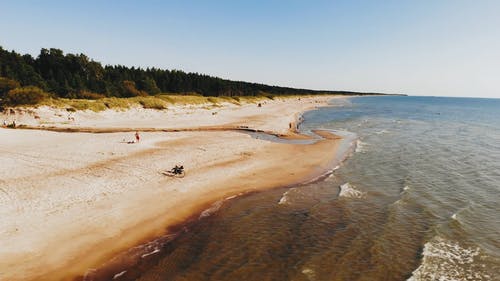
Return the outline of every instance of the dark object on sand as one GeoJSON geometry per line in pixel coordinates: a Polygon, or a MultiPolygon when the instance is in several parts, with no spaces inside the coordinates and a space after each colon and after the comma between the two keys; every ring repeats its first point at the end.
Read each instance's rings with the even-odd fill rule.
{"type": "Polygon", "coordinates": [[[185,171],[183,166],[182,165],[180,166],[176,165],[176,166],[172,168],[173,169],[167,171],[163,171],[161,172],[162,174],[170,177],[174,177],[183,178],[185,175],[185,171]]]}

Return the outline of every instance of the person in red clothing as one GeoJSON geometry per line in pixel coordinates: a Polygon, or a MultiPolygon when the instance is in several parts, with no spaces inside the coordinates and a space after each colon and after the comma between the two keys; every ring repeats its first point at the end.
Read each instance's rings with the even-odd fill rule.
{"type": "Polygon", "coordinates": [[[140,140],[140,136],[138,132],[139,131],[136,131],[135,136],[136,142],[139,142],[140,140]]]}

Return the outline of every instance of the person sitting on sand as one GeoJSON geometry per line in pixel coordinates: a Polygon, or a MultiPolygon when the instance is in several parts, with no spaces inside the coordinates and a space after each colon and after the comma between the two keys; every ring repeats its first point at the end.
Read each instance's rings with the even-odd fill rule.
{"type": "Polygon", "coordinates": [[[171,172],[175,174],[180,174],[182,173],[184,169],[183,165],[179,166],[177,165],[176,164],[174,168],[172,168],[171,172]]]}

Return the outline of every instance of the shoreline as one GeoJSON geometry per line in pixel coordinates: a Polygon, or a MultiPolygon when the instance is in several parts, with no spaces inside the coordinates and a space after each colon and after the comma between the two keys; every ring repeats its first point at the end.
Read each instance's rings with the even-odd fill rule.
{"type": "MultiPolygon", "coordinates": [[[[120,253],[164,234],[167,226],[181,224],[193,214],[202,212],[204,208],[223,198],[231,197],[244,192],[253,192],[281,186],[300,184],[326,167],[334,156],[339,143],[338,139],[323,139],[311,144],[278,144],[258,140],[233,130],[260,130],[277,125],[262,124],[257,112],[254,121],[257,125],[244,128],[236,127],[248,125],[224,125],[228,127],[210,131],[191,131],[150,132],[142,134],[149,140],[135,145],[115,144],[108,150],[87,144],[96,140],[105,147],[108,141],[118,139],[122,132],[96,134],[80,133],[65,133],[34,130],[0,130],[0,134],[42,137],[42,148],[46,143],[62,142],[63,158],[72,150],[74,135],[86,139],[81,148],[103,154],[98,161],[92,155],[74,167],[56,167],[49,172],[29,171],[18,171],[17,177],[3,181],[8,187],[4,193],[9,194],[18,187],[26,192],[24,196],[35,197],[47,191],[50,200],[62,194],[62,210],[56,205],[45,206],[42,200],[32,199],[36,206],[29,206],[46,216],[23,220],[23,216],[13,218],[25,223],[18,228],[16,222],[11,220],[2,222],[7,230],[0,233],[7,241],[24,246],[16,251],[12,244],[9,251],[0,251],[0,266],[3,275],[10,280],[55,279],[71,280],[91,268],[105,263],[120,253]],[[195,160],[200,157],[199,163],[193,163],[185,179],[172,181],[153,174],[160,167],[167,167],[172,161],[164,160],[165,156],[195,160]],[[68,204],[64,200],[68,195],[53,184],[58,183],[64,186],[74,184],[78,180],[83,181],[73,186],[76,202],[68,204]],[[31,224],[39,224],[45,219],[48,225],[39,229],[40,235],[27,231],[31,224]],[[303,166],[291,169],[286,164],[302,161],[305,157],[309,158],[303,166]],[[67,224],[70,220],[82,219],[82,225],[67,224]],[[111,176],[109,170],[123,173],[119,178],[111,176]],[[108,182],[115,182],[114,188],[108,188],[108,182]],[[227,152],[227,145],[235,147],[227,152]],[[133,178],[126,174],[133,170],[133,178]],[[41,189],[37,195],[33,187],[41,189]],[[105,195],[95,195],[103,190],[105,195]],[[64,249],[59,249],[60,244],[65,245],[64,249]],[[331,155],[326,155],[325,151],[331,151],[331,155]],[[89,186],[96,190],[88,191],[89,186]],[[98,197],[93,201],[87,198],[98,197]],[[255,175],[267,175],[260,178],[255,175]],[[289,174],[285,179],[282,174],[289,174]],[[77,254],[86,253],[85,257],[77,254]],[[138,172],[132,169],[143,169],[138,172]],[[54,211],[62,213],[54,215],[54,211]],[[134,187],[137,183],[141,188],[134,187]]],[[[31,212],[24,210],[26,202],[15,202],[21,205],[9,210],[15,210],[26,218],[31,212]]],[[[281,136],[284,130],[277,129],[276,135],[281,136]]],[[[23,145],[15,143],[14,147],[23,149],[23,145]]],[[[12,162],[20,162],[14,155],[12,162]]],[[[1,213],[10,214],[8,208],[1,213]]],[[[294,138],[292,132],[286,136],[294,138]]],[[[26,163],[16,163],[21,167],[26,163]]]]}
{"type": "MultiPolygon", "coordinates": [[[[332,174],[354,149],[355,143],[349,140],[353,144],[340,155],[337,148],[334,154],[335,158],[321,174],[315,174],[293,183],[283,184],[278,184],[264,188],[260,188],[253,190],[244,190],[236,194],[226,196],[214,201],[201,205],[189,216],[184,220],[177,224],[168,226],[162,235],[148,239],[143,242],[123,251],[106,262],[100,267],[87,270],[83,275],[77,277],[72,280],[79,281],[95,281],[118,280],[128,280],[137,278],[135,271],[141,264],[154,262],[157,255],[161,255],[163,249],[171,244],[185,232],[189,232],[192,227],[203,220],[215,215],[218,211],[226,202],[234,200],[260,192],[272,189],[285,188],[291,188],[324,180],[326,178],[332,174]]],[[[327,139],[343,141],[344,138],[327,131],[319,130],[314,130],[313,133],[323,139],[316,139],[319,141],[327,139]]]]}

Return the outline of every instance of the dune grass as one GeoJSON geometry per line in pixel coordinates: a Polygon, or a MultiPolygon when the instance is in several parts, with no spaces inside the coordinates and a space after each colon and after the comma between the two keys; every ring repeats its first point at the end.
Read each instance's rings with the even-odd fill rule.
{"type": "Polygon", "coordinates": [[[207,97],[196,94],[197,93],[181,94],[162,93],[154,96],[145,96],[126,98],[109,97],[97,99],[78,99],[56,98],[48,98],[38,103],[38,106],[43,105],[59,108],[64,108],[69,111],[84,110],[90,110],[96,112],[102,111],[107,109],[120,110],[126,110],[133,107],[140,107],[149,109],[164,110],[173,105],[188,106],[192,105],[207,109],[219,107],[226,103],[238,105],[261,102],[274,99],[272,95],[246,96],[240,96],[230,97],[226,96],[214,97],[207,97]]]}
{"type": "Polygon", "coordinates": [[[107,108],[101,100],[76,99],[56,98],[50,98],[42,101],[37,105],[44,105],[57,108],[65,108],[69,111],[84,110],[89,110],[97,112],[105,110],[107,108]]]}

